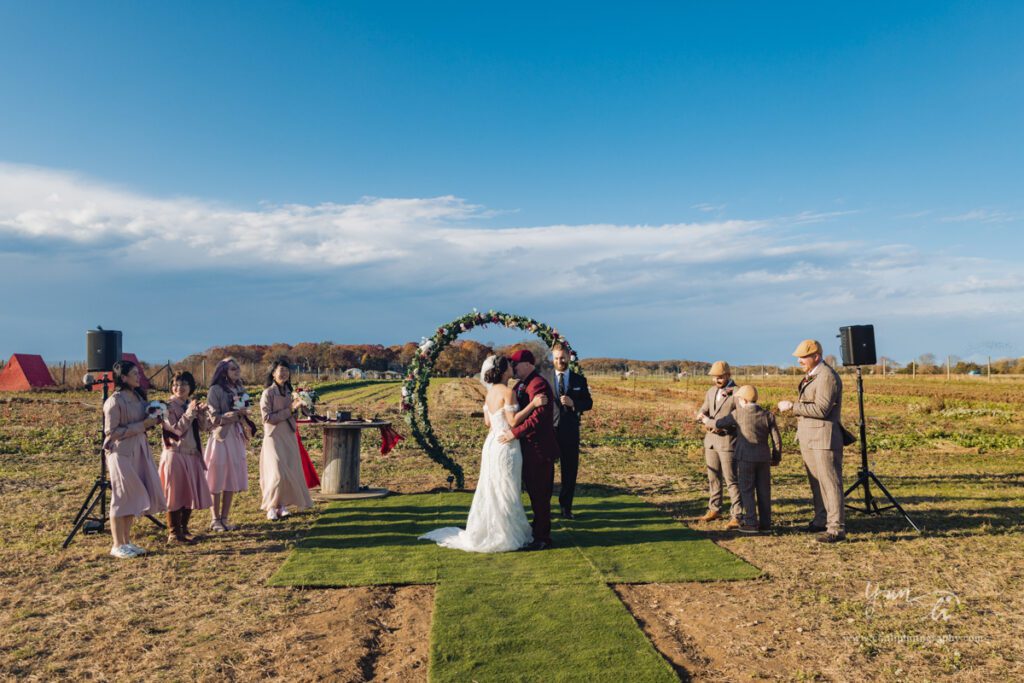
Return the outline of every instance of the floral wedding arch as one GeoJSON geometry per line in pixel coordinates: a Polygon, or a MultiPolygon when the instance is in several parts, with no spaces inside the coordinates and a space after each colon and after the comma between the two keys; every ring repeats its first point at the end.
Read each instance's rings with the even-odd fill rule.
{"type": "Polygon", "coordinates": [[[566,339],[554,328],[528,317],[495,311],[479,312],[475,309],[470,313],[462,316],[438,328],[432,338],[424,338],[409,366],[402,388],[401,409],[416,441],[429,457],[449,471],[453,475],[457,488],[464,488],[464,473],[462,467],[450,457],[436,435],[430,422],[427,395],[427,391],[435,363],[440,353],[462,334],[476,328],[491,325],[499,325],[512,329],[518,329],[535,334],[549,347],[557,342],[563,345],[570,354],[570,367],[573,372],[583,374],[576,353],[566,339]]]}

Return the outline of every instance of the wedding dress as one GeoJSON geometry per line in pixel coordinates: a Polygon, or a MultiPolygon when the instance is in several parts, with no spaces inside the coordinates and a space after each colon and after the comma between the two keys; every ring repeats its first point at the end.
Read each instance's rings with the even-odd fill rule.
{"type": "Polygon", "coordinates": [[[532,531],[521,500],[522,455],[518,439],[502,444],[497,437],[509,429],[507,417],[516,413],[519,408],[510,404],[492,414],[484,405],[490,419],[490,429],[483,446],[479,479],[470,509],[465,530],[455,527],[439,528],[419,537],[437,542],[441,546],[472,552],[491,553],[517,550],[532,541],[532,531]]]}

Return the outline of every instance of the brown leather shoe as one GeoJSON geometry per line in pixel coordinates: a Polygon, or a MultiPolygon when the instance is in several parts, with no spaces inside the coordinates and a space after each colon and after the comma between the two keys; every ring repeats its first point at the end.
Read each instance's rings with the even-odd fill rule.
{"type": "Polygon", "coordinates": [[[184,508],[180,511],[181,517],[181,522],[180,527],[183,535],[188,543],[192,544],[196,542],[197,536],[191,533],[189,529],[189,525],[192,511],[190,508],[184,508]]]}
{"type": "Polygon", "coordinates": [[[725,529],[728,530],[739,529],[741,526],[740,520],[733,518],[726,524],[725,529]]]}
{"type": "Polygon", "coordinates": [[[703,516],[698,518],[697,521],[703,522],[707,522],[718,519],[722,515],[717,511],[711,510],[709,509],[703,516]]]}
{"type": "Polygon", "coordinates": [[[169,534],[168,539],[168,543],[177,543],[190,544],[182,530],[182,519],[183,517],[182,510],[167,513],[169,534]]]}

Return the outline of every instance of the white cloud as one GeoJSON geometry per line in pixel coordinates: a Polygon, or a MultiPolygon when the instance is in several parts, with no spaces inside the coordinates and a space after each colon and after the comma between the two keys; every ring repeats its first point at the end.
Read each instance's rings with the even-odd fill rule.
{"type": "Polygon", "coordinates": [[[1019,216],[1014,215],[1003,211],[980,208],[957,215],[944,217],[940,219],[943,222],[949,222],[958,223],[962,222],[973,223],[984,223],[984,224],[1013,222],[1019,220],[1019,216]]]}
{"type": "Polygon", "coordinates": [[[726,208],[726,204],[699,203],[689,207],[705,213],[720,212],[726,208]]]}
{"type": "MultiPolygon", "coordinates": [[[[809,297],[871,315],[880,310],[896,315],[969,314],[996,309],[1019,311],[1024,300],[1024,275],[1018,262],[967,258],[910,247],[831,238],[823,223],[851,220],[857,211],[815,212],[756,220],[716,220],[648,225],[589,224],[493,227],[495,211],[454,196],[426,198],[366,198],[350,204],[274,205],[240,208],[192,198],[158,198],[65,172],[0,163],[0,235],[13,250],[18,242],[68,257],[115,257],[151,272],[191,270],[202,272],[263,268],[323,282],[350,291],[381,289],[424,295],[472,291],[484,302],[514,291],[525,297],[557,297],[594,308],[656,302],[721,310],[723,305],[774,312],[780,320],[804,317],[809,297]]],[[[858,234],[845,226],[842,235],[858,234]]]]}

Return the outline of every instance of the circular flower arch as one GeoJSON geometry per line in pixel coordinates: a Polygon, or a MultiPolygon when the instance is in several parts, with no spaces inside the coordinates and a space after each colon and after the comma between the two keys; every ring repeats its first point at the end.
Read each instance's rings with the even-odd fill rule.
{"type": "Polygon", "coordinates": [[[476,328],[491,325],[499,325],[512,329],[519,329],[535,334],[549,347],[559,341],[570,353],[570,369],[576,373],[582,374],[577,355],[567,340],[554,328],[528,317],[491,310],[486,312],[474,311],[462,316],[438,328],[432,337],[423,339],[416,354],[411,362],[402,387],[401,409],[416,441],[429,457],[449,471],[454,477],[457,487],[464,488],[464,473],[462,467],[451,458],[435,434],[429,418],[427,391],[435,363],[440,353],[462,334],[476,328]]]}

